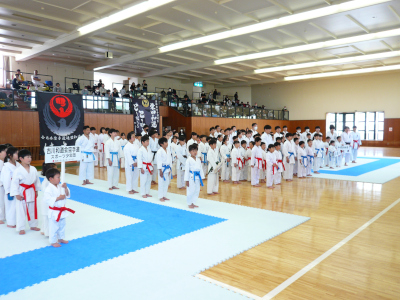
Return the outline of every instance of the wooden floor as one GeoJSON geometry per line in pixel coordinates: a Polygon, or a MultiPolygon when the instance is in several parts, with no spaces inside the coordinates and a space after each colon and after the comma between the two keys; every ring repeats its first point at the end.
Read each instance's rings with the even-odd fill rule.
{"type": "MultiPolygon", "coordinates": [[[[282,186],[273,190],[268,190],[264,187],[260,188],[251,188],[248,182],[238,186],[226,183],[220,183],[220,195],[209,197],[203,187],[199,197],[230,203],[310,217],[309,221],[283,234],[206,271],[202,275],[262,297],[338,243],[371,219],[400,197],[400,177],[384,184],[375,184],[311,178],[304,180],[295,179],[292,183],[284,182],[282,186]]],[[[338,250],[281,292],[273,299],[400,299],[400,204],[398,204],[338,250]]],[[[361,148],[359,155],[392,156],[400,156],[400,149],[382,148],[361,148]]],[[[106,180],[106,169],[95,168],[95,178],[106,180]]],[[[169,191],[178,194],[185,194],[184,190],[177,190],[175,178],[169,191]]],[[[78,167],[67,167],[67,173],[78,174],[78,167]]],[[[121,172],[120,182],[125,183],[125,175],[121,172]]]]}

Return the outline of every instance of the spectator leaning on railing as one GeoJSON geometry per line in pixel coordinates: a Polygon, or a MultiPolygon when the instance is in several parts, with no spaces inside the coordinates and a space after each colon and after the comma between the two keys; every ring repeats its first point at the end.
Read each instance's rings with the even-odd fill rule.
{"type": "Polygon", "coordinates": [[[53,87],[53,92],[61,93],[61,88],[59,83],[56,83],[56,86],[53,87]]]}
{"type": "Polygon", "coordinates": [[[34,70],[34,74],[32,75],[31,76],[31,80],[36,90],[38,86],[39,87],[43,88],[44,86],[44,85],[41,81],[41,79],[39,75],[38,76],[38,71],[36,70],[34,70]]]}
{"type": "Polygon", "coordinates": [[[15,73],[14,78],[12,81],[12,85],[13,89],[19,90],[20,89],[21,89],[19,78],[19,76],[20,75],[16,74],[15,73]]]}
{"type": "Polygon", "coordinates": [[[18,74],[19,78],[19,83],[26,86],[28,85],[28,84],[27,80],[26,82],[23,75],[20,70],[21,69],[17,69],[17,73],[15,74],[18,74]]]}

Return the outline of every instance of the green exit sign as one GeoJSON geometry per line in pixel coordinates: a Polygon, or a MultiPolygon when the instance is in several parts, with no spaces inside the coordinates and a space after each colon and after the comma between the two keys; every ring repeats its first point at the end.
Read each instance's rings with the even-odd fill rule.
{"type": "Polygon", "coordinates": [[[196,82],[195,81],[194,86],[199,87],[203,87],[203,83],[201,82],[196,82]]]}

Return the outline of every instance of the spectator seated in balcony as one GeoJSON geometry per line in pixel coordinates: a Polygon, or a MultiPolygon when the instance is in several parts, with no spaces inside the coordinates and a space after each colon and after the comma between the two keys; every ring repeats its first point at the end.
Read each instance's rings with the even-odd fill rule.
{"type": "Polygon", "coordinates": [[[204,91],[202,91],[201,94],[201,98],[202,104],[203,102],[204,104],[203,99],[206,99],[206,95],[204,91]]]}
{"type": "Polygon", "coordinates": [[[213,93],[213,99],[217,99],[218,93],[217,89],[215,89],[213,93]]]}
{"type": "Polygon", "coordinates": [[[126,92],[125,86],[124,85],[120,91],[121,97],[125,97],[125,98],[129,97],[129,93],[126,92]]]}
{"type": "Polygon", "coordinates": [[[36,70],[34,70],[34,74],[32,75],[31,76],[31,80],[33,84],[33,85],[37,91],[38,86],[39,87],[43,88],[44,86],[44,85],[41,81],[41,79],[39,75],[38,76],[38,71],[36,70]]]}
{"type": "Polygon", "coordinates": [[[143,92],[142,92],[140,97],[138,98],[142,100],[147,99],[144,95],[143,92]]]}
{"type": "Polygon", "coordinates": [[[112,97],[114,98],[118,98],[119,96],[119,94],[116,88],[113,89],[112,97]]]}
{"type": "MultiPolygon", "coordinates": [[[[85,86],[83,90],[82,88],[81,94],[84,95],[89,95],[89,93],[88,86],[85,86]]],[[[98,90],[98,87],[97,88],[98,90]]]]}
{"type": "Polygon", "coordinates": [[[16,74],[15,73],[14,78],[12,81],[12,88],[16,90],[18,90],[22,89],[21,85],[20,84],[19,76],[20,75],[16,74]]]}
{"type": "Polygon", "coordinates": [[[28,85],[28,81],[25,81],[24,77],[20,70],[21,69],[17,69],[17,73],[15,73],[19,75],[19,81],[20,85],[28,86],[26,85],[28,85]]]}
{"type": "Polygon", "coordinates": [[[141,85],[138,83],[136,86],[136,91],[141,91],[141,85]]]}
{"type": "Polygon", "coordinates": [[[214,98],[213,98],[207,103],[215,105],[216,104],[217,104],[214,98]]]}
{"type": "Polygon", "coordinates": [[[228,98],[227,102],[226,100],[226,105],[228,106],[232,106],[232,101],[228,98]]]}
{"type": "Polygon", "coordinates": [[[252,107],[256,109],[260,108],[257,104],[256,102],[254,106],[252,107]]]}
{"type": "Polygon", "coordinates": [[[53,92],[60,93],[61,93],[61,88],[59,83],[56,83],[56,86],[53,87],[53,92]]]}
{"type": "Polygon", "coordinates": [[[100,90],[101,89],[97,86],[93,93],[94,95],[99,96],[101,95],[100,90]]]}
{"type": "Polygon", "coordinates": [[[102,79],[99,79],[99,81],[97,85],[100,89],[103,85],[102,80],[102,79]]]}
{"type": "Polygon", "coordinates": [[[148,84],[147,86],[146,80],[143,80],[142,86],[142,90],[143,92],[147,92],[148,84]]]}
{"type": "Polygon", "coordinates": [[[102,86],[100,88],[100,95],[105,96],[107,93],[107,89],[106,91],[105,86],[103,83],[102,86]]]}

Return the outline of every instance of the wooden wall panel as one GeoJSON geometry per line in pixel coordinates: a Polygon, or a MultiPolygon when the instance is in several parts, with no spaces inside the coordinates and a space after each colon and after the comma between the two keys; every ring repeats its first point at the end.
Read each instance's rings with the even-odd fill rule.
{"type": "Polygon", "coordinates": [[[326,120],[292,120],[294,121],[290,121],[290,125],[286,125],[288,126],[288,131],[293,133],[296,132],[296,127],[300,126],[303,133],[306,130],[304,129],[306,126],[310,127],[310,132],[314,132],[316,126],[320,126],[321,127],[321,131],[324,135],[325,136],[327,131],[326,128],[326,120]]]}
{"type": "Polygon", "coordinates": [[[39,146],[40,141],[39,128],[39,123],[38,112],[32,111],[0,111],[0,129],[1,127],[0,142],[1,144],[6,143],[10,143],[14,145],[19,147],[26,146],[39,146]]]}
{"type": "Polygon", "coordinates": [[[98,134],[101,127],[107,127],[117,129],[122,133],[123,131],[126,135],[129,132],[134,130],[134,122],[133,115],[113,114],[88,113],[87,113],[85,113],[85,124],[92,127],[96,127],[98,134]]]}
{"type": "Polygon", "coordinates": [[[171,126],[171,129],[176,129],[177,131],[179,127],[185,127],[186,131],[187,138],[190,138],[190,135],[192,131],[192,124],[191,120],[194,118],[186,117],[185,117],[173,109],[169,107],[164,107],[160,107],[160,114],[162,119],[162,124],[164,127],[171,126]],[[163,110],[161,110],[161,108],[163,108],[163,110]]]}

